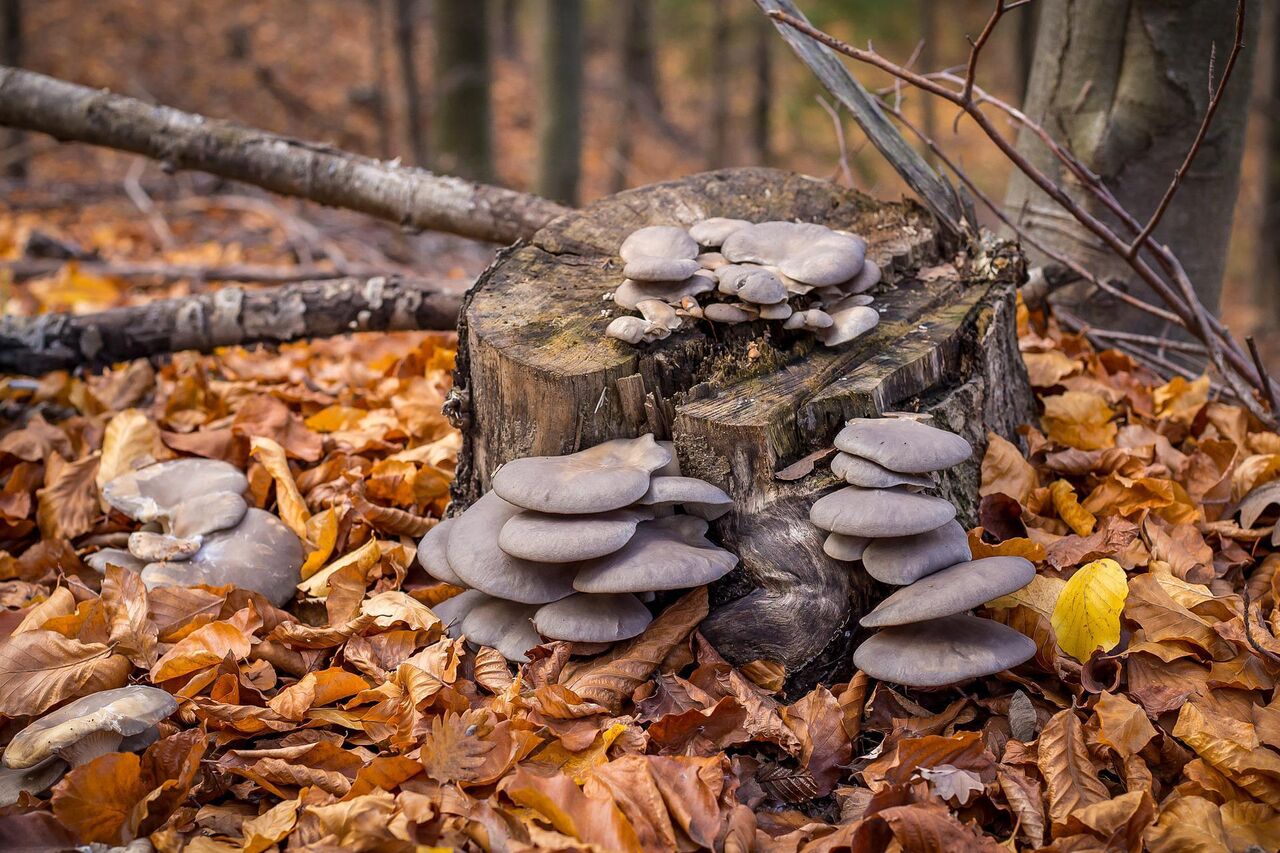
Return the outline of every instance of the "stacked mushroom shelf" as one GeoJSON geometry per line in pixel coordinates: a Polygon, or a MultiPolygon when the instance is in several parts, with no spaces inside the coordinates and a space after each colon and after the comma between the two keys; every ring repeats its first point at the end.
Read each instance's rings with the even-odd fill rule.
{"type": "Polygon", "coordinates": [[[699,586],[720,578],[735,566],[738,558],[705,539],[709,522],[731,510],[732,502],[722,490],[702,480],[680,476],[670,446],[647,435],[634,439],[615,439],[567,456],[516,458],[493,475],[492,489],[458,516],[443,521],[425,535],[418,548],[418,561],[431,577],[466,589],[432,608],[454,634],[497,649],[510,660],[524,661],[528,650],[548,639],[585,643],[609,643],[634,637],[652,621],[644,600],[655,592],[699,586]]]}
{"type": "Polygon", "coordinates": [[[686,229],[673,226],[648,226],[631,233],[619,247],[625,280],[610,296],[618,307],[641,312],[641,317],[626,314],[611,321],[605,334],[632,344],[662,340],[694,319],[733,325],[758,319],[782,321],[784,329],[813,331],[827,347],[845,343],[877,326],[880,317],[865,292],[881,280],[881,269],[866,257],[866,242],[857,236],[817,224],[780,221],[753,223],[741,219],[709,218],[686,229]]]}
{"type": "Polygon", "coordinates": [[[920,493],[934,484],[931,474],[968,461],[973,450],[965,439],[906,416],[851,420],[835,438],[837,452],[830,469],[849,485],[814,502],[809,516],[814,524],[829,533],[823,550],[834,559],[860,562],[869,575],[881,582],[901,587],[861,619],[862,626],[882,629],[856,648],[854,665],[874,678],[913,687],[938,687],[1005,670],[1028,660],[1036,652],[1033,640],[1000,623],[966,613],[988,601],[1025,587],[1035,575],[1034,565],[1021,557],[990,557],[973,561],[964,528],[955,520],[955,507],[944,499],[920,493]]]}

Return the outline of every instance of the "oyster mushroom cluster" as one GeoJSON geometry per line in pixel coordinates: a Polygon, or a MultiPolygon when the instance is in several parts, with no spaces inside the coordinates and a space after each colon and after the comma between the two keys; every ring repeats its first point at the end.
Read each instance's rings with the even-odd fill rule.
{"type": "Polygon", "coordinates": [[[249,487],[245,475],[231,464],[217,460],[186,458],[152,464],[116,477],[103,485],[102,496],[110,506],[144,525],[128,537],[128,549],[106,548],[88,556],[85,561],[101,572],[111,563],[138,572],[146,586],[234,585],[261,593],[279,607],[292,598],[305,555],[301,541],[280,519],[267,511],[249,507],[242,494],[249,487]]]}
{"type": "Polygon", "coordinates": [[[432,608],[454,636],[465,635],[474,642],[496,648],[509,660],[525,662],[527,650],[548,639],[587,643],[611,643],[638,635],[652,619],[645,602],[654,592],[698,586],[719,579],[736,565],[737,557],[707,540],[708,522],[731,510],[732,500],[718,487],[696,478],[680,476],[670,444],[644,437],[612,440],[570,455],[520,458],[504,465],[493,475],[492,489],[461,514],[438,524],[421,539],[417,559],[430,576],[466,590],[432,608]]]}
{"type": "Polygon", "coordinates": [[[882,629],[858,647],[854,655],[854,665],[876,679],[914,687],[938,687],[998,672],[1023,663],[1035,654],[1034,641],[1001,623],[968,614],[969,610],[1028,585],[1035,574],[1034,565],[1021,557],[990,557],[973,561],[964,528],[955,520],[956,508],[945,499],[921,493],[934,484],[932,473],[963,463],[973,452],[966,439],[908,417],[852,419],[836,437],[831,470],[848,485],[815,501],[809,517],[816,526],[829,532],[823,551],[836,560],[858,561],[875,580],[901,587],[860,620],[864,627],[882,629]]]}
{"type": "Polygon", "coordinates": [[[0,806],[12,805],[23,791],[35,794],[50,788],[70,767],[77,767],[109,752],[140,751],[158,739],[158,723],[176,711],[179,704],[172,695],[158,688],[136,685],[89,694],[41,717],[16,734],[5,749],[0,764],[0,806]]]}
{"type": "Polygon", "coordinates": [[[617,317],[607,326],[606,335],[633,344],[659,340],[697,320],[733,324],[761,319],[780,321],[785,329],[812,331],[824,345],[835,346],[852,340],[878,325],[879,315],[866,292],[881,280],[881,269],[866,257],[866,242],[859,237],[817,224],[780,221],[753,223],[741,219],[707,218],[686,229],[673,226],[649,226],[631,233],[620,247],[625,279],[611,294],[618,307],[640,313],[617,317]]]}

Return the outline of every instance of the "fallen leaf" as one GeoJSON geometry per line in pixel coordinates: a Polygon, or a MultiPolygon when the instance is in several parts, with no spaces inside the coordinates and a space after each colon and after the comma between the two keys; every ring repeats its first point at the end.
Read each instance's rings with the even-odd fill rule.
{"type": "Polygon", "coordinates": [[[1049,437],[1058,443],[1083,450],[1098,450],[1114,446],[1118,429],[1113,420],[1115,413],[1103,398],[1095,394],[1079,391],[1068,391],[1060,395],[1041,398],[1045,411],[1042,417],[1042,426],[1049,437]]]}
{"type": "Polygon", "coordinates": [[[37,715],[60,703],[92,692],[124,686],[131,668],[129,660],[102,643],[83,643],[46,630],[32,630],[10,637],[0,645],[0,683],[5,686],[0,692],[0,714],[11,717],[37,715]]]}
{"type": "Polygon", "coordinates": [[[1064,827],[1070,815],[1078,809],[1111,799],[1111,795],[1099,777],[1099,770],[1089,755],[1085,741],[1083,726],[1074,710],[1066,709],[1054,715],[1045,725],[1038,740],[1037,765],[1046,782],[1049,814],[1055,827],[1064,827]]]}
{"type": "Polygon", "coordinates": [[[1086,662],[1096,650],[1109,651],[1118,644],[1120,637],[1120,617],[1128,592],[1124,570],[1113,559],[1101,559],[1081,567],[1064,586],[1054,606],[1051,622],[1059,647],[1067,654],[1081,662],[1086,662]]]}

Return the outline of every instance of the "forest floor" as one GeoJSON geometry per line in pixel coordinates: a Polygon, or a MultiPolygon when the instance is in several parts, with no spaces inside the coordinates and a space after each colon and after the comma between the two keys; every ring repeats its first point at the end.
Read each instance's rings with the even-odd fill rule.
{"type": "MultiPolygon", "coordinates": [[[[1237,500],[1280,476],[1280,435],[1262,429],[1240,408],[1212,398],[1208,381],[1162,383],[1119,352],[1101,351],[1022,310],[1019,339],[1044,414],[1014,444],[994,437],[983,462],[981,526],[970,533],[975,555],[1021,554],[1037,562],[1036,581],[984,610],[1036,640],[1037,658],[1013,671],[945,691],[906,691],[857,676],[798,696],[782,695],[779,668],[763,661],[735,670],[696,631],[708,605],[704,589],[686,594],[636,639],[593,659],[551,642],[514,676],[497,653],[446,638],[429,607],[454,592],[413,565],[413,544],[443,513],[460,438],[439,412],[450,382],[454,342],[449,334],[374,335],[130,363],[96,376],[5,377],[0,383],[0,471],[1,741],[50,708],[86,692],[128,683],[157,685],[181,699],[160,740],[141,753],[110,753],[72,770],[45,795],[0,810],[0,848],[150,841],[159,851],[495,849],[584,850],[1085,850],[1280,850],[1280,705],[1273,694],[1280,667],[1280,566],[1269,525],[1246,530],[1227,514],[1237,500]],[[135,527],[101,502],[100,484],[142,462],[178,455],[225,459],[247,471],[252,502],[277,514],[309,544],[298,600],[284,609],[236,588],[145,588],[130,571],[93,572],[81,558],[135,527]]],[[[254,196],[159,197],[149,215],[111,191],[96,199],[35,193],[0,219],[0,261],[23,257],[37,232],[45,254],[72,253],[39,277],[7,283],[8,312],[107,307],[211,285],[190,279],[166,284],[90,271],[94,257],[205,265],[350,263],[422,270],[422,258],[461,287],[487,262],[489,248],[445,237],[410,237],[359,217],[327,212],[318,226],[291,205],[254,196]]]]}

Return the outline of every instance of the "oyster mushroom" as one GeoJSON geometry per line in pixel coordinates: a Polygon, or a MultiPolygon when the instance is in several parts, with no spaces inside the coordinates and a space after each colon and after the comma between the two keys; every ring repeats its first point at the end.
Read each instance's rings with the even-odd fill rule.
{"type": "Polygon", "coordinates": [[[882,277],[881,267],[872,260],[866,259],[860,272],[852,279],[842,285],[841,289],[850,294],[861,294],[870,289],[880,282],[882,277]]]}
{"type": "MultiPolygon", "coordinates": [[[[621,548],[632,538],[639,523],[651,517],[651,513],[626,508],[586,515],[563,515],[526,511],[516,513],[501,527],[497,545],[508,554],[521,559],[549,563],[568,563],[605,556],[621,548]]],[[[655,481],[673,478],[657,477],[655,481]]]]}
{"type": "Polygon", "coordinates": [[[755,320],[759,313],[745,306],[726,303],[713,303],[703,308],[703,315],[707,320],[732,325],[755,320]]]}
{"type": "Polygon", "coordinates": [[[698,243],[683,229],[671,226],[651,226],[634,231],[621,245],[619,252],[625,264],[623,273],[626,277],[639,281],[677,281],[687,278],[699,269],[699,264],[695,259],[698,253],[698,243]]]}
{"type": "MultiPolygon", "coordinates": [[[[492,490],[501,499],[520,508],[544,512],[564,514],[593,513],[622,508],[636,501],[648,491],[652,472],[671,462],[671,452],[656,443],[651,433],[638,438],[607,441],[576,453],[560,456],[528,457],[512,460],[501,467],[492,478],[492,490]]],[[[460,569],[450,552],[450,559],[456,570],[460,569]]]]}
{"type": "Polygon", "coordinates": [[[663,328],[660,335],[658,329],[644,319],[628,315],[617,317],[608,324],[605,331],[606,336],[614,338],[633,345],[643,342],[651,342],[669,334],[669,330],[663,328]]]}
{"type": "Polygon", "coordinates": [[[442,621],[449,636],[455,639],[461,635],[461,624],[466,615],[476,606],[486,601],[492,600],[492,597],[478,590],[465,590],[460,593],[444,600],[430,607],[431,611],[442,621]]]}
{"type": "Polygon", "coordinates": [[[713,247],[720,247],[728,237],[736,231],[753,224],[746,220],[720,217],[712,217],[698,222],[689,228],[688,234],[702,246],[713,247]]]}
{"type": "Polygon", "coordinates": [[[823,548],[824,553],[836,560],[847,561],[855,561],[863,558],[867,546],[872,540],[866,537],[856,536],[850,536],[838,533],[829,533],[824,541],[823,548]]]}
{"type": "Polygon", "coordinates": [[[171,694],[158,688],[134,685],[95,693],[76,700],[40,718],[15,735],[3,753],[3,763],[6,768],[22,770],[34,768],[52,759],[61,759],[74,768],[108,752],[138,750],[157,739],[156,725],[177,710],[178,703],[171,694]]]}
{"type": "Polygon", "coordinates": [[[1024,558],[1011,556],[996,556],[960,563],[931,574],[896,591],[860,620],[864,627],[885,627],[909,624],[961,613],[1026,586],[1035,576],[1035,566],[1024,558]]]}
{"type": "Polygon", "coordinates": [[[966,614],[958,614],[928,621],[881,630],[858,646],[853,657],[854,666],[876,679],[918,688],[936,688],[1003,671],[1028,661],[1036,652],[1035,642],[1019,632],[995,621],[966,614]]]}
{"type": "Polygon", "coordinates": [[[580,592],[603,593],[648,592],[697,586],[714,581],[726,574],[737,564],[737,557],[705,539],[707,521],[689,516],[676,515],[646,522],[640,525],[632,539],[622,549],[608,556],[582,564],[573,582],[574,589],[580,592]]]}
{"type": "Polygon", "coordinates": [[[825,346],[836,346],[855,339],[878,325],[881,315],[871,306],[851,306],[832,313],[832,325],[818,332],[817,337],[825,346]]]}
{"type": "Polygon", "coordinates": [[[928,476],[913,474],[907,474],[890,470],[868,459],[839,451],[833,458],[830,464],[831,471],[851,485],[867,488],[888,488],[898,486],[910,486],[924,488],[933,486],[933,480],[928,476]]]}
{"type": "Polygon", "coordinates": [[[455,586],[466,586],[449,565],[447,554],[447,544],[450,530],[456,519],[448,518],[440,521],[425,534],[419,544],[416,554],[418,562],[430,577],[455,586]]]}
{"type": "Polygon", "coordinates": [[[904,536],[923,533],[941,526],[955,517],[955,506],[941,498],[892,489],[876,490],[847,486],[817,500],[810,509],[810,520],[818,527],[829,532],[874,538],[904,536]]]}
{"type": "Polygon", "coordinates": [[[493,491],[486,494],[455,519],[449,531],[446,546],[448,563],[465,586],[484,592],[493,597],[523,604],[542,604],[557,600],[572,593],[572,567],[524,560],[509,555],[499,547],[498,538],[502,527],[521,510],[509,503],[493,491]]]}
{"type": "Polygon", "coordinates": [[[733,501],[724,491],[710,483],[697,478],[677,476],[654,476],[648,491],[637,502],[640,506],[667,507],[681,504],[690,514],[709,520],[715,520],[730,511],[733,501]]]}
{"type": "Polygon", "coordinates": [[[819,330],[831,327],[834,322],[833,318],[824,311],[817,309],[808,309],[803,311],[795,312],[784,324],[785,329],[802,329],[819,330]]]}
{"type": "Polygon", "coordinates": [[[542,639],[534,628],[531,620],[537,608],[530,605],[494,598],[473,605],[461,621],[460,632],[474,643],[495,648],[507,659],[518,662],[527,662],[527,650],[542,643],[542,639]]]}
{"type": "Polygon", "coordinates": [[[945,567],[970,560],[972,557],[965,530],[959,523],[953,520],[933,530],[910,536],[870,540],[861,556],[864,568],[875,579],[888,584],[899,585],[910,584],[945,567]]]}
{"type": "Polygon", "coordinates": [[[630,310],[635,310],[640,302],[650,299],[655,299],[671,303],[677,303],[686,296],[694,296],[714,290],[717,285],[716,278],[709,272],[699,271],[680,281],[657,283],[627,279],[614,291],[613,300],[618,306],[630,310]]]}
{"type": "Polygon", "coordinates": [[[963,438],[953,433],[907,418],[858,418],[848,421],[835,439],[835,446],[846,453],[868,459],[890,470],[906,473],[926,473],[952,467],[970,459],[973,447],[963,438]]]}
{"type": "Polygon", "coordinates": [[[168,522],[180,505],[187,501],[219,493],[242,494],[248,487],[247,478],[239,469],[223,461],[194,458],[184,458],[157,463],[117,476],[102,486],[102,495],[109,505],[135,520],[145,523],[153,521],[168,522]]]}
{"type": "Polygon", "coordinates": [[[632,638],[641,633],[652,620],[652,614],[634,594],[597,594],[577,593],[539,608],[533,617],[533,623],[538,633],[551,639],[589,643],[609,643],[632,638]]]}
{"type": "Polygon", "coordinates": [[[732,263],[749,262],[776,266],[788,277],[803,283],[816,286],[839,284],[857,276],[863,267],[866,249],[865,241],[851,235],[843,234],[817,224],[771,221],[740,228],[727,237],[720,251],[732,263]]]}

